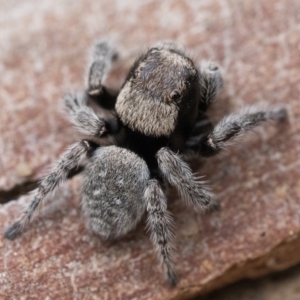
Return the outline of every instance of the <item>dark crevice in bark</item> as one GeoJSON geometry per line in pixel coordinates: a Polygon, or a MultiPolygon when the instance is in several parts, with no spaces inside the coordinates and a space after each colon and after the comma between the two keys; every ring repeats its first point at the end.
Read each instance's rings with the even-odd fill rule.
{"type": "Polygon", "coordinates": [[[38,183],[38,181],[28,181],[21,184],[19,184],[15,186],[9,190],[4,191],[0,191],[0,203],[3,204],[16,199],[25,194],[33,190],[37,187],[38,183]]]}
{"type": "MultiPolygon", "coordinates": [[[[0,190],[0,204],[4,204],[17,199],[23,195],[27,194],[28,193],[37,188],[40,180],[30,181],[30,180],[17,185],[16,185],[12,188],[8,190],[0,190]]],[[[84,167],[85,166],[80,166],[71,170],[66,178],[70,179],[83,171],[84,167]]]]}

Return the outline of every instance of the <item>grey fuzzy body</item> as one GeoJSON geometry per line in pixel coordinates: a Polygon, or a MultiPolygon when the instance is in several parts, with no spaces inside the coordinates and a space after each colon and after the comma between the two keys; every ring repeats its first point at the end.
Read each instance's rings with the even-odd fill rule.
{"type": "Polygon", "coordinates": [[[122,236],[135,227],[137,223],[141,218],[144,213],[146,208],[143,197],[147,182],[150,176],[147,166],[144,161],[132,152],[126,149],[113,146],[97,149],[87,166],[84,175],[83,190],[82,207],[88,221],[90,227],[93,232],[100,235],[104,238],[112,238],[122,236]]]}
{"type": "Polygon", "coordinates": [[[80,132],[86,135],[85,139],[75,144],[62,154],[49,173],[40,183],[33,195],[33,200],[21,217],[5,231],[5,238],[13,239],[23,232],[31,222],[46,196],[57,188],[82,161],[86,161],[82,187],[82,207],[91,231],[105,238],[117,238],[123,236],[135,227],[145,212],[147,216],[147,228],[159,258],[165,268],[170,285],[176,285],[177,279],[173,254],[173,222],[167,206],[167,201],[163,188],[167,182],[177,188],[182,199],[198,211],[216,207],[215,197],[208,187],[193,174],[189,166],[182,158],[186,153],[209,157],[218,154],[247,132],[269,120],[283,120],[286,116],[286,111],[280,108],[248,110],[238,114],[231,114],[223,119],[214,127],[205,113],[216,98],[223,85],[220,69],[215,63],[206,63],[197,68],[194,63],[177,44],[171,42],[159,43],[138,58],[130,70],[120,91],[115,93],[102,85],[116,54],[110,43],[103,41],[94,46],[87,77],[87,88],[82,94],[67,94],[63,100],[70,121],[80,132]]]}

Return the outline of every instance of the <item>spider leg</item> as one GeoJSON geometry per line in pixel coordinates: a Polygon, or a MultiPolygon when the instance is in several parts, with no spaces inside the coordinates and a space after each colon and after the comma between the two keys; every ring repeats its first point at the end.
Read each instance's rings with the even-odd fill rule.
{"type": "Polygon", "coordinates": [[[211,62],[202,63],[199,69],[200,85],[200,92],[199,111],[206,111],[207,109],[210,105],[215,99],[221,90],[223,86],[223,80],[221,74],[220,69],[216,63],[211,62]]]}
{"type": "Polygon", "coordinates": [[[87,100],[85,95],[67,94],[63,99],[66,111],[70,119],[71,123],[75,125],[80,132],[87,135],[99,137],[103,136],[107,131],[107,125],[104,118],[99,117],[93,110],[93,109],[87,106],[87,100]]]}
{"type": "Polygon", "coordinates": [[[205,184],[205,183],[198,180],[193,174],[188,164],[183,161],[180,157],[168,148],[161,148],[156,155],[158,163],[159,168],[162,173],[169,183],[177,188],[181,196],[187,203],[195,208],[208,209],[216,204],[215,196],[214,195],[205,184]]]}
{"type": "Polygon", "coordinates": [[[155,246],[156,250],[160,257],[162,264],[166,267],[167,271],[168,281],[171,286],[175,286],[178,280],[176,274],[174,270],[174,262],[172,252],[173,248],[171,243],[173,235],[172,228],[173,222],[171,217],[167,209],[167,201],[165,196],[157,180],[152,179],[148,181],[147,187],[144,194],[144,199],[146,203],[146,208],[148,213],[147,224],[147,228],[150,232],[152,241],[155,246]]]}
{"type": "Polygon", "coordinates": [[[102,83],[103,80],[106,76],[109,70],[111,65],[111,61],[116,58],[116,53],[111,44],[107,41],[103,41],[96,44],[93,49],[92,57],[91,62],[89,66],[88,81],[88,94],[91,96],[96,96],[101,94],[103,88],[102,83]]]}
{"type": "Polygon", "coordinates": [[[208,116],[207,116],[203,113],[201,113],[199,112],[196,122],[193,128],[191,133],[191,137],[193,137],[209,133],[209,132],[213,131],[213,126],[208,116]]]}
{"type": "Polygon", "coordinates": [[[181,55],[185,55],[185,50],[183,46],[173,41],[169,40],[163,40],[153,45],[153,48],[157,48],[161,49],[172,50],[181,55]]]}
{"type": "MultiPolygon", "coordinates": [[[[213,131],[213,125],[208,116],[201,112],[199,112],[197,118],[195,125],[194,125],[188,138],[188,143],[192,144],[198,141],[203,137],[213,131]]],[[[199,154],[197,150],[192,148],[188,147],[185,145],[182,152],[183,156],[183,160],[190,163],[196,159],[199,163],[199,154]]]]}
{"type": "MultiPolygon", "coordinates": [[[[194,126],[188,139],[189,143],[194,143],[200,139],[204,136],[213,131],[213,125],[208,117],[204,113],[200,112],[199,111],[196,122],[194,126]]],[[[191,154],[193,158],[193,155],[198,154],[196,150],[188,147],[186,147],[183,151],[185,158],[190,157],[191,154]]]]}
{"type": "Polygon", "coordinates": [[[71,170],[77,166],[82,158],[86,155],[89,155],[95,148],[95,144],[86,140],[82,140],[81,142],[75,144],[62,154],[57,164],[53,168],[49,175],[44,178],[39,185],[39,186],[34,192],[34,196],[33,200],[20,219],[12,225],[6,230],[4,235],[8,239],[14,239],[23,232],[27,225],[33,220],[35,213],[40,206],[46,196],[56,188],[61,182],[65,180],[70,170],[71,170]]]}
{"type": "Polygon", "coordinates": [[[187,141],[186,146],[189,149],[196,151],[201,155],[206,157],[216,155],[221,151],[225,149],[234,141],[248,131],[260,125],[265,122],[272,120],[282,120],[287,117],[287,113],[285,109],[281,108],[275,108],[268,110],[260,110],[248,109],[243,113],[235,114],[231,114],[222,119],[215,127],[212,132],[197,140],[191,139],[187,141]]]}

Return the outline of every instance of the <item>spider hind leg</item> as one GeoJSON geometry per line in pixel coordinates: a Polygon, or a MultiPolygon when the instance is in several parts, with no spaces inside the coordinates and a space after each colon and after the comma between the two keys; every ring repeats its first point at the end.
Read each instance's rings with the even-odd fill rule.
{"type": "Polygon", "coordinates": [[[60,183],[66,179],[69,172],[77,166],[82,158],[91,153],[94,149],[94,143],[90,142],[86,140],[84,140],[79,143],[75,144],[62,154],[59,160],[52,170],[49,175],[44,178],[41,182],[39,186],[34,193],[34,197],[32,201],[28,207],[19,220],[12,225],[6,230],[4,234],[7,239],[14,239],[18,236],[21,235],[25,228],[30,224],[34,217],[38,209],[45,198],[49,193],[53,191],[60,183]]]}

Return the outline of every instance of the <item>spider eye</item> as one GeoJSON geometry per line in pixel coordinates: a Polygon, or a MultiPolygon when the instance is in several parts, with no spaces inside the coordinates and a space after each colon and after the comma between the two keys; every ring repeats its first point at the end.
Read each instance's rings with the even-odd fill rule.
{"type": "Polygon", "coordinates": [[[192,68],[190,71],[191,76],[196,76],[197,73],[196,69],[192,68]]]}
{"type": "Polygon", "coordinates": [[[211,64],[209,67],[209,70],[214,72],[218,71],[219,67],[215,64],[211,64]]]}
{"type": "Polygon", "coordinates": [[[139,75],[139,71],[137,70],[135,70],[132,76],[133,79],[136,79],[139,75]]]}
{"type": "Polygon", "coordinates": [[[170,98],[175,101],[179,99],[180,97],[180,95],[178,91],[177,90],[173,90],[170,95],[170,98]]]}
{"type": "Polygon", "coordinates": [[[150,53],[156,52],[160,50],[159,49],[155,47],[150,49],[150,53]]]}

